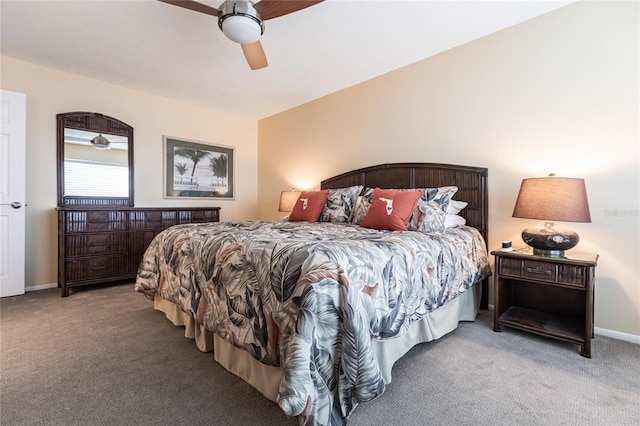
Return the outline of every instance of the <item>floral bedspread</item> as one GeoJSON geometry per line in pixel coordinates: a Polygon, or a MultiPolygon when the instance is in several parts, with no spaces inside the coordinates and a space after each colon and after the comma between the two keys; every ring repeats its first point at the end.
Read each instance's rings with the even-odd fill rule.
{"type": "Polygon", "coordinates": [[[347,224],[255,221],[194,224],[174,226],[157,235],[148,248],[139,269],[135,289],[150,298],[157,292],[165,299],[174,303],[206,327],[237,347],[243,348],[262,363],[281,366],[283,373],[277,402],[288,416],[298,416],[302,424],[343,424],[357,402],[370,400],[384,391],[384,383],[371,349],[371,337],[382,339],[402,335],[412,323],[452,299],[490,273],[484,241],[477,230],[467,227],[451,228],[443,234],[378,231],[347,224]]]}

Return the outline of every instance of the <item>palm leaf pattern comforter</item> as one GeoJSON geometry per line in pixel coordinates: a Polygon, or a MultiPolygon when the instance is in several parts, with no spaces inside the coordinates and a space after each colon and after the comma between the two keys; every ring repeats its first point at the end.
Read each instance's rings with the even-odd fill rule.
{"type": "Polygon", "coordinates": [[[342,424],[359,401],[370,400],[384,391],[384,383],[371,349],[372,339],[383,339],[403,335],[409,326],[429,312],[451,300],[490,273],[484,241],[477,230],[467,227],[452,228],[441,234],[379,231],[348,224],[292,222],[264,222],[254,221],[177,225],[158,234],[146,251],[138,272],[135,289],[152,299],[156,291],[163,298],[174,303],[204,326],[263,363],[282,367],[283,375],[279,390],[278,403],[287,415],[298,416],[302,424],[342,424]]]}

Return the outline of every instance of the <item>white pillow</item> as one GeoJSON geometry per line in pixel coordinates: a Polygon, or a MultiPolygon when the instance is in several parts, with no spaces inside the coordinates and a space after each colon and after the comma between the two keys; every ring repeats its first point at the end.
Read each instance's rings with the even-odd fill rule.
{"type": "Polygon", "coordinates": [[[445,229],[457,227],[462,226],[466,224],[466,219],[463,217],[458,215],[448,214],[447,214],[445,218],[444,223],[445,229]]]}
{"type": "Polygon", "coordinates": [[[447,208],[447,214],[456,215],[469,204],[466,202],[454,200],[450,200],[450,201],[447,208]]]}

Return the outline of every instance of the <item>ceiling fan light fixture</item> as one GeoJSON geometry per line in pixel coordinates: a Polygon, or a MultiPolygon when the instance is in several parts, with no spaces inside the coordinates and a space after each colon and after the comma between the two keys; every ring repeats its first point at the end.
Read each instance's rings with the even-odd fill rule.
{"type": "Polygon", "coordinates": [[[239,15],[233,15],[225,19],[222,25],[222,30],[226,37],[235,42],[242,44],[249,44],[254,43],[259,40],[262,33],[261,25],[255,20],[250,17],[239,15]]]}
{"type": "Polygon", "coordinates": [[[98,135],[91,140],[91,145],[96,149],[105,150],[109,150],[110,148],[111,142],[105,137],[101,134],[98,135]]]}
{"type": "Polygon", "coordinates": [[[220,6],[220,13],[218,21],[218,27],[222,30],[226,37],[235,42],[242,44],[249,44],[257,42],[260,38],[264,31],[264,24],[260,16],[250,1],[237,1],[227,0],[220,6]]]}

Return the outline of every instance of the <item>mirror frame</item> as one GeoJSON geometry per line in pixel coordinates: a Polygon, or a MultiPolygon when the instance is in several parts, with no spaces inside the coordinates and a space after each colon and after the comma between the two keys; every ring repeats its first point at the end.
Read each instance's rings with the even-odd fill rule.
{"type": "Polygon", "coordinates": [[[58,207],[81,206],[88,207],[92,206],[99,207],[111,206],[134,207],[134,172],[133,149],[133,127],[119,120],[99,113],[87,112],[69,112],[57,114],[57,151],[58,207]],[[81,130],[128,137],[129,197],[104,197],[64,196],[64,150],[65,146],[64,135],[65,128],[81,130]]]}

